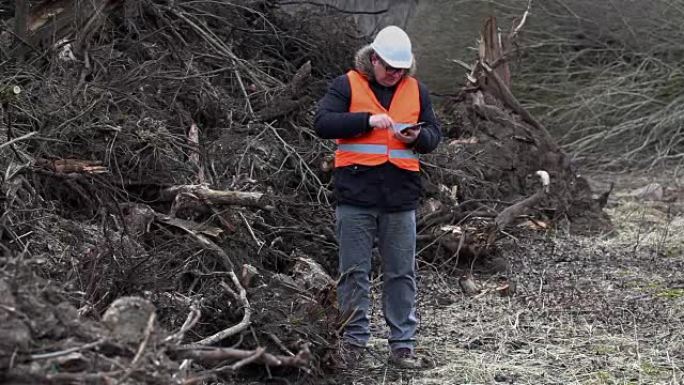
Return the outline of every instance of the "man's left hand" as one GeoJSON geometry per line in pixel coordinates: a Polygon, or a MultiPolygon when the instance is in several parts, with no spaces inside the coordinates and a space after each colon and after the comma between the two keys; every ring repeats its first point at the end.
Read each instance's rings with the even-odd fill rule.
{"type": "Polygon", "coordinates": [[[394,135],[396,139],[404,143],[409,144],[415,142],[420,133],[420,127],[417,128],[407,129],[401,132],[395,132],[394,135]]]}

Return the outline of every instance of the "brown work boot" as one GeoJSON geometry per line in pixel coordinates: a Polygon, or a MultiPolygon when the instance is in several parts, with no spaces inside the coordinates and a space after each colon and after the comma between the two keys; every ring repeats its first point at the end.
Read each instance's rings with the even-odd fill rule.
{"type": "Polygon", "coordinates": [[[417,357],[415,353],[409,348],[398,348],[391,351],[388,361],[392,366],[401,369],[425,369],[431,366],[427,360],[417,357]]]}

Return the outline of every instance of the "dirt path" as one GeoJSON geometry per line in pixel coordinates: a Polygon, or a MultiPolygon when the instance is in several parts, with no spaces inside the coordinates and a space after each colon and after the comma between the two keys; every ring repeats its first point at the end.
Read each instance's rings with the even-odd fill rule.
{"type": "MultiPolygon", "coordinates": [[[[511,267],[518,284],[517,294],[510,298],[491,293],[476,297],[465,297],[461,292],[456,279],[436,272],[428,266],[423,268],[420,305],[421,321],[420,338],[421,353],[435,359],[436,368],[415,373],[390,371],[379,361],[377,366],[352,373],[340,380],[348,384],[484,384],[505,383],[530,384],[681,384],[684,380],[684,221],[682,217],[681,188],[662,177],[666,200],[679,194],[679,202],[651,201],[629,197],[630,192],[651,182],[648,177],[592,177],[598,191],[605,189],[607,179],[616,181],[616,189],[606,209],[617,226],[615,232],[604,237],[586,238],[551,233],[539,236],[536,241],[526,245],[509,239],[511,267]]],[[[385,339],[373,339],[373,350],[380,358],[386,355],[385,339]]],[[[496,285],[496,277],[476,275],[479,284],[484,287],[496,285]]],[[[380,314],[375,314],[376,324],[383,325],[380,314]]]]}

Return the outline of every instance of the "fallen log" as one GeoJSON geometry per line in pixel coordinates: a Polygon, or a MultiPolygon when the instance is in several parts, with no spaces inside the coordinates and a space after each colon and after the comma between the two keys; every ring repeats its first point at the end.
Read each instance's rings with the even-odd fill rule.
{"type": "Polygon", "coordinates": [[[39,166],[56,173],[65,174],[74,173],[93,174],[104,173],[108,171],[106,167],[102,166],[102,162],[98,161],[77,159],[44,159],[40,158],[36,160],[36,166],[39,166]]]}
{"type": "Polygon", "coordinates": [[[173,186],[162,190],[157,198],[161,201],[173,201],[180,195],[186,195],[211,204],[224,205],[234,205],[252,207],[257,207],[268,210],[272,210],[274,208],[263,201],[264,194],[260,192],[252,192],[234,191],[216,190],[210,189],[204,185],[184,185],[180,186],[173,186]]]}

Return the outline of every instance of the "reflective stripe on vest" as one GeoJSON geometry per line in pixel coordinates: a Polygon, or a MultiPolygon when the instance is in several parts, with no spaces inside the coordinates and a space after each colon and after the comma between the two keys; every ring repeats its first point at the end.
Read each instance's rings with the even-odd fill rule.
{"type": "Polygon", "coordinates": [[[405,159],[418,159],[418,154],[417,154],[412,150],[407,150],[391,150],[389,156],[390,158],[405,159]]]}
{"type": "Polygon", "coordinates": [[[361,144],[360,144],[341,144],[337,146],[339,151],[352,152],[368,154],[387,154],[388,149],[386,145],[361,144]]]}
{"type": "MultiPolygon", "coordinates": [[[[419,171],[419,164],[418,155],[405,144],[395,138],[392,129],[376,129],[370,132],[354,138],[337,140],[338,146],[335,156],[335,167],[343,167],[355,164],[371,166],[379,165],[389,161],[396,166],[411,171],[419,171]]],[[[397,86],[388,110],[384,108],[374,95],[366,78],[356,71],[351,71],[346,74],[350,83],[351,93],[350,112],[368,112],[372,114],[386,113],[396,122],[403,123],[417,123],[420,112],[420,102],[418,82],[415,78],[406,75],[397,86]]]]}

